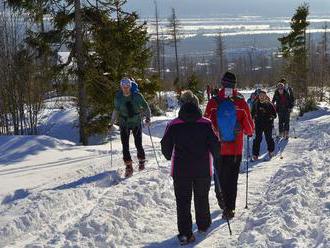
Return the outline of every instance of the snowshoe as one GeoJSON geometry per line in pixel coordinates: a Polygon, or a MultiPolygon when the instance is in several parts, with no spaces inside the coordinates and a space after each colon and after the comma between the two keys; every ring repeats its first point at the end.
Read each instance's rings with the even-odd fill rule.
{"type": "Polygon", "coordinates": [[[126,178],[132,176],[133,172],[133,170],[132,161],[128,162],[125,162],[126,166],[125,172],[125,176],[126,178]]]}
{"type": "Polygon", "coordinates": [[[186,245],[195,241],[195,237],[193,234],[189,237],[185,235],[179,235],[177,236],[180,243],[180,245],[186,245]]]}

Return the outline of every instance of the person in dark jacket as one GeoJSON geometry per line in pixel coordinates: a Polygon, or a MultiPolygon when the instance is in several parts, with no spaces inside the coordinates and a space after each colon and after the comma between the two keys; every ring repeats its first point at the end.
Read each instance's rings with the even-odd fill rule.
{"type": "Polygon", "coordinates": [[[272,101],[274,105],[275,103],[276,112],[278,113],[279,121],[278,126],[279,124],[278,130],[279,128],[279,136],[288,139],[289,135],[290,121],[290,114],[294,105],[294,98],[290,97],[289,93],[285,90],[285,86],[284,84],[280,82],[277,86],[277,90],[275,92],[272,101]]]}
{"type": "Polygon", "coordinates": [[[270,101],[265,91],[261,90],[259,94],[258,100],[253,104],[251,112],[252,117],[255,123],[255,138],[253,142],[253,160],[257,160],[259,155],[260,145],[262,138],[263,132],[266,139],[268,151],[269,159],[274,155],[275,144],[272,135],[272,131],[274,123],[274,119],[277,117],[275,109],[273,105],[270,101]]]}
{"type": "Polygon", "coordinates": [[[208,195],[210,189],[212,173],[212,156],[216,161],[219,157],[219,148],[218,139],[212,129],[210,120],[202,117],[202,113],[198,106],[198,98],[190,91],[185,91],[180,98],[182,105],[179,112],[179,116],[168,124],[164,135],[161,141],[161,146],[162,152],[166,159],[172,159],[172,165],[171,174],[173,178],[177,209],[178,239],[182,245],[195,241],[195,238],[192,232],[192,226],[191,205],[192,193],[194,194],[195,216],[198,229],[202,232],[206,232],[210,225],[211,220],[208,195]]]}
{"type": "Polygon", "coordinates": [[[131,156],[129,150],[129,139],[130,133],[132,130],[135,145],[137,150],[137,155],[139,162],[139,170],[143,170],[145,167],[145,154],[142,143],[142,117],[145,116],[145,124],[150,126],[150,120],[151,112],[148,104],[142,95],[138,92],[132,92],[131,88],[132,86],[132,81],[128,78],[124,78],[120,81],[121,91],[117,91],[114,101],[114,109],[111,120],[109,126],[110,131],[114,123],[119,119],[120,134],[123,151],[123,159],[126,166],[125,177],[130,177],[133,173],[133,168],[131,156]]]}

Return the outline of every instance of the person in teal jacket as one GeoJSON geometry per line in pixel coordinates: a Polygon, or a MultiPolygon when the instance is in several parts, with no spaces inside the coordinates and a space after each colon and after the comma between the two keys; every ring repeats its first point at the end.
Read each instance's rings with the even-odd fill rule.
{"type": "Polygon", "coordinates": [[[121,90],[117,92],[114,101],[114,109],[109,127],[111,129],[113,124],[118,120],[119,123],[121,140],[123,151],[123,159],[126,166],[125,177],[131,176],[133,172],[132,159],[129,150],[129,140],[130,132],[132,131],[134,138],[135,144],[137,151],[137,155],[139,162],[139,170],[143,170],[145,167],[145,153],[142,144],[142,118],[145,117],[145,123],[148,127],[150,124],[150,120],[151,112],[148,104],[140,92],[131,92],[132,82],[129,78],[123,78],[120,82],[121,90]]]}

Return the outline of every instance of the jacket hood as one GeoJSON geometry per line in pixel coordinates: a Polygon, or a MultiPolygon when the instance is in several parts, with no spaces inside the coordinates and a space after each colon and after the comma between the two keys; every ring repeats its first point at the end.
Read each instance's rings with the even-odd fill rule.
{"type": "Polygon", "coordinates": [[[186,103],[182,105],[179,112],[179,119],[180,119],[186,122],[195,122],[201,118],[202,118],[202,113],[198,106],[194,105],[196,104],[188,103],[186,103]]]}

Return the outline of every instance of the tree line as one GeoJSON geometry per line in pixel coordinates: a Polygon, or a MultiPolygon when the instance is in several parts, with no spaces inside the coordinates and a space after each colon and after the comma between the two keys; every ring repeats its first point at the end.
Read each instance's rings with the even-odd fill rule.
{"type": "Polygon", "coordinates": [[[109,119],[109,115],[113,108],[113,100],[120,79],[124,76],[134,77],[138,82],[142,92],[151,100],[160,88],[180,91],[185,88],[190,88],[201,97],[206,84],[216,85],[224,71],[231,70],[238,74],[240,87],[253,87],[256,82],[260,82],[267,86],[272,84],[281,77],[286,77],[295,91],[301,104],[317,97],[326,101],[325,91],[329,85],[329,62],[327,48],[327,28],[325,24],[322,41],[317,43],[310,40],[311,34],[307,33],[309,24],[307,20],[309,9],[308,5],[300,5],[290,21],[291,33],[279,39],[280,48],[276,56],[260,53],[253,47],[247,52],[232,58],[227,58],[226,47],[226,39],[220,31],[214,41],[215,49],[213,54],[206,56],[179,56],[181,29],[181,24],[173,8],[168,19],[168,33],[164,33],[159,27],[159,12],[155,0],[155,34],[147,34],[147,22],[141,22],[135,12],[127,12],[124,8],[126,0],[100,0],[92,1],[70,0],[8,0],[2,1],[0,34],[0,134],[37,134],[39,115],[45,99],[51,96],[71,95],[76,97],[79,116],[80,140],[82,144],[87,145],[89,136],[96,132],[105,132],[109,119]],[[58,54],[64,51],[69,55],[63,62],[58,54]],[[173,49],[175,57],[166,56],[167,49],[173,49]],[[165,35],[171,38],[165,40],[165,35]]]}

